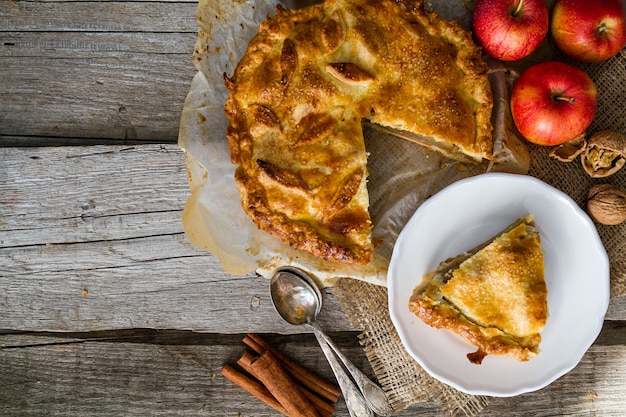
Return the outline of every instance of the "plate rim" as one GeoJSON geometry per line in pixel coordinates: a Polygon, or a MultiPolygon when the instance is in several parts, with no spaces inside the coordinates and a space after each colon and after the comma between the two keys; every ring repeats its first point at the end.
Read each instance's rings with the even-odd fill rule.
{"type": "Polygon", "coordinates": [[[438,380],[463,392],[474,395],[485,395],[497,397],[509,397],[542,389],[570,371],[579,364],[584,355],[597,338],[603,326],[610,299],[610,266],[608,256],[595,225],[591,219],[569,195],[549,184],[533,176],[521,174],[503,173],[485,173],[459,180],[449,185],[427,199],[417,208],[398,236],[388,268],[388,305],[390,317],[393,325],[409,355],[430,375],[438,380]],[[403,242],[418,220],[420,214],[430,206],[457,189],[468,184],[488,180],[516,182],[528,182],[532,187],[544,189],[555,198],[563,199],[564,204],[570,207],[575,215],[581,219],[583,226],[591,232],[593,244],[598,251],[598,261],[604,268],[600,271],[602,288],[601,293],[603,302],[599,307],[599,314],[594,321],[590,320],[589,334],[593,336],[580,345],[580,349],[577,355],[571,357],[560,366],[554,370],[538,383],[527,383],[521,384],[515,389],[499,390],[480,388],[474,389],[444,376],[433,370],[418,354],[413,351],[402,327],[401,319],[395,315],[396,301],[393,283],[395,279],[394,270],[403,242]]]}

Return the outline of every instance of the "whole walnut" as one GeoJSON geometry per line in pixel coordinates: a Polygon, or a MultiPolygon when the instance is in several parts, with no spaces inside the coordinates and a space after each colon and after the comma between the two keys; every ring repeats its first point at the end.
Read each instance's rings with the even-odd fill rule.
{"type": "Polygon", "coordinates": [[[626,191],[618,187],[607,184],[599,184],[592,187],[588,193],[587,204],[587,211],[593,220],[604,225],[616,225],[626,221],[626,191]]]}

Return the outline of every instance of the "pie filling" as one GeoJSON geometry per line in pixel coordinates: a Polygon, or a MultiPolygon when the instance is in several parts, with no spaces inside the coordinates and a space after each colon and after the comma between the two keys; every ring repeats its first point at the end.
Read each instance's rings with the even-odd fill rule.
{"type": "Polygon", "coordinates": [[[437,269],[425,275],[421,284],[414,291],[409,304],[409,309],[428,325],[450,330],[477,347],[477,351],[467,355],[471,362],[478,364],[489,354],[510,356],[520,361],[530,360],[539,353],[540,333],[544,327],[548,316],[547,289],[544,278],[543,252],[540,247],[540,237],[530,214],[518,220],[492,239],[468,252],[442,262],[437,269]]]}

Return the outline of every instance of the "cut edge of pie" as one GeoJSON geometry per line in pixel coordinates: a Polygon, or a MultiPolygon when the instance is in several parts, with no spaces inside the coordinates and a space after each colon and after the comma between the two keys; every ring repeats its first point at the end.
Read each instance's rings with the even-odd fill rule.
{"type": "Polygon", "coordinates": [[[544,277],[544,263],[540,237],[531,215],[527,214],[519,219],[493,238],[472,250],[440,263],[437,269],[426,274],[414,291],[409,303],[409,309],[425,323],[435,328],[447,329],[477,347],[477,351],[466,354],[471,363],[480,364],[486,355],[502,355],[511,357],[519,361],[527,361],[535,357],[540,351],[541,333],[548,319],[547,288],[544,277]]]}
{"type": "Polygon", "coordinates": [[[321,4],[295,10],[278,7],[276,15],[263,22],[231,77],[225,76],[225,83],[230,93],[224,109],[229,120],[227,134],[232,163],[237,164],[235,178],[244,210],[259,228],[279,238],[289,245],[328,261],[365,266],[372,260],[372,223],[369,213],[367,154],[363,141],[362,120],[427,138],[429,146],[448,156],[479,162],[491,158],[493,150],[491,118],[492,96],[487,74],[488,68],[470,35],[457,22],[445,20],[432,11],[425,11],[422,0],[327,0],[321,4]]]}

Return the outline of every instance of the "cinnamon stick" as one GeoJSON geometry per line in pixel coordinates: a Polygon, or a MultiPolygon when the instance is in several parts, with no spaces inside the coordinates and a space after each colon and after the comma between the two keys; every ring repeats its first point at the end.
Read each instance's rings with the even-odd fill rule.
{"type": "MultiPolygon", "coordinates": [[[[317,410],[321,417],[331,417],[333,414],[335,409],[334,405],[330,403],[305,387],[299,386],[302,392],[317,410]]],[[[251,365],[257,357],[248,351],[244,351],[237,363],[241,367],[255,378],[260,379],[255,370],[251,365]]]]}
{"type": "Polygon", "coordinates": [[[334,405],[329,403],[324,399],[315,393],[307,389],[308,388],[301,387],[302,392],[309,400],[314,406],[321,417],[331,417],[334,413],[335,409],[334,405]]]}
{"type": "Polygon", "coordinates": [[[249,333],[243,339],[244,343],[259,355],[266,351],[270,351],[281,363],[290,375],[297,381],[309,389],[332,403],[336,403],[341,395],[340,389],[302,366],[267,342],[257,334],[249,333]]]}
{"type": "Polygon", "coordinates": [[[321,417],[315,408],[301,390],[289,376],[278,361],[269,350],[265,352],[250,362],[249,366],[254,376],[260,380],[267,389],[285,409],[289,417],[321,417]]]}
{"type": "Polygon", "coordinates": [[[286,410],[263,385],[229,365],[225,365],[221,371],[221,374],[234,383],[267,405],[279,412],[288,415],[286,410]]]}

